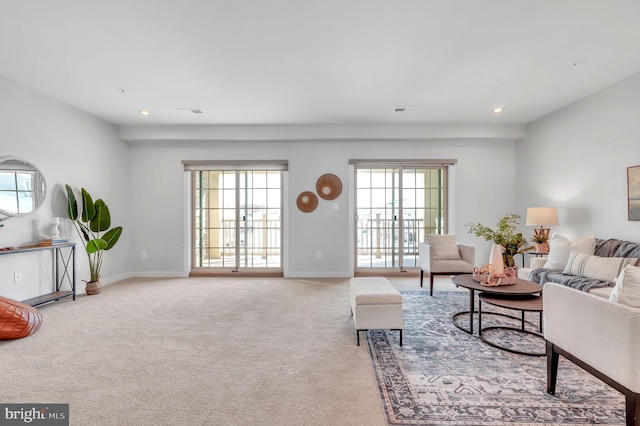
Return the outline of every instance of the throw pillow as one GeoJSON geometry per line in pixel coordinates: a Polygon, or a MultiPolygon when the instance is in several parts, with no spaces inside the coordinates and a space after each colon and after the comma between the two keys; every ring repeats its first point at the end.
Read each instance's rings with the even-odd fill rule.
{"type": "Polygon", "coordinates": [[[544,268],[553,269],[560,269],[564,268],[569,257],[569,250],[570,240],[564,236],[554,233],[549,240],[549,251],[547,261],[544,266],[544,268]]]}
{"type": "Polygon", "coordinates": [[[566,266],[572,250],[578,253],[584,253],[590,255],[594,255],[596,244],[596,239],[594,235],[589,236],[572,242],[565,237],[554,233],[549,241],[549,254],[544,268],[553,269],[564,269],[566,266]]]}
{"type": "Polygon", "coordinates": [[[596,241],[595,234],[575,241],[572,241],[569,247],[570,251],[574,251],[582,253],[589,255],[594,255],[596,246],[596,241]]]}
{"type": "Polygon", "coordinates": [[[639,259],[633,258],[609,257],[601,257],[572,251],[569,259],[563,273],[573,275],[604,281],[615,281],[620,272],[628,265],[636,265],[639,259]]]}
{"type": "Polygon", "coordinates": [[[640,308],[640,267],[630,266],[625,267],[617,278],[615,286],[612,291],[609,300],[637,308],[640,308]]]}
{"type": "Polygon", "coordinates": [[[433,251],[433,258],[437,260],[461,260],[460,254],[456,243],[455,234],[429,234],[426,241],[430,244],[433,251]]]}

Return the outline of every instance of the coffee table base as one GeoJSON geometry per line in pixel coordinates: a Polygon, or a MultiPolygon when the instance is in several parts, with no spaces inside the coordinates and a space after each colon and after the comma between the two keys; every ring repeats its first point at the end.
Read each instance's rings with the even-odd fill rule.
{"type": "Polygon", "coordinates": [[[479,308],[478,312],[479,322],[478,326],[480,339],[491,346],[503,350],[513,353],[530,356],[546,356],[546,348],[541,352],[522,351],[505,346],[488,340],[485,336],[486,332],[491,330],[514,331],[518,333],[525,334],[541,338],[544,342],[544,337],[542,333],[542,314],[543,310],[542,297],[533,295],[516,296],[506,295],[499,295],[487,293],[480,293],[479,298],[479,308]],[[520,311],[522,317],[518,318],[510,315],[498,314],[507,317],[519,320],[521,324],[520,328],[508,326],[498,326],[482,327],[482,318],[483,314],[490,314],[494,315],[497,313],[491,312],[483,312],[482,307],[484,302],[502,308],[516,310],[520,311]],[[525,312],[533,312],[538,313],[540,317],[540,321],[537,332],[526,330],[525,324],[535,325],[530,322],[525,320],[525,312]]]}
{"type": "Polygon", "coordinates": [[[540,352],[532,352],[522,351],[515,349],[509,348],[491,341],[487,339],[484,335],[485,332],[491,330],[501,330],[516,331],[520,333],[528,334],[540,338],[544,341],[544,336],[538,333],[513,327],[501,326],[490,326],[480,330],[479,335],[480,339],[485,343],[491,346],[501,350],[522,355],[539,357],[546,356],[546,352],[538,353],[540,352]]]}
{"type": "MultiPolygon", "coordinates": [[[[457,320],[458,316],[465,315],[469,315],[470,311],[467,310],[454,313],[451,318],[451,323],[459,329],[469,334],[473,334],[473,327],[470,323],[470,328],[466,328],[458,323],[457,320]]],[[[482,322],[482,315],[495,315],[517,320],[521,320],[522,318],[498,312],[482,312],[478,311],[479,315],[479,320],[478,325],[480,330],[484,330],[481,328],[482,322]]],[[[473,322],[473,315],[470,315],[470,322],[473,322]]],[[[536,325],[529,321],[525,321],[526,323],[532,325],[536,325]]],[[[522,331],[521,329],[512,328],[515,330],[522,331]]]]}
{"type": "Polygon", "coordinates": [[[525,296],[535,294],[541,292],[541,286],[527,280],[517,279],[515,285],[492,287],[488,287],[474,280],[472,274],[461,274],[453,277],[452,281],[456,286],[465,288],[469,290],[469,310],[456,313],[452,316],[452,321],[455,326],[466,333],[474,334],[474,315],[476,311],[475,306],[475,292],[478,291],[490,293],[518,296],[525,296]],[[457,319],[462,314],[468,314],[470,318],[468,329],[458,324],[457,319]]]}

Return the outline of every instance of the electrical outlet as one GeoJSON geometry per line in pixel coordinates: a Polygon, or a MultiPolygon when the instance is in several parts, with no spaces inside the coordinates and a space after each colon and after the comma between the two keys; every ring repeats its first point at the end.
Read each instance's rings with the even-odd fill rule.
{"type": "Polygon", "coordinates": [[[14,283],[22,282],[22,273],[20,272],[14,272],[14,283]]]}
{"type": "Polygon", "coordinates": [[[147,259],[147,252],[145,251],[141,251],[141,256],[140,254],[141,259],[147,259]]]}
{"type": "Polygon", "coordinates": [[[321,259],[322,257],[322,253],[321,251],[317,251],[316,254],[316,259],[321,259]]]}

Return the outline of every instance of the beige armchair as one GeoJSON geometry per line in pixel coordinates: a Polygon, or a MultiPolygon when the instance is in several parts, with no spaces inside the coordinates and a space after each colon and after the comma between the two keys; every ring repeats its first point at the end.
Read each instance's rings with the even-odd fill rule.
{"type": "MultiPolygon", "coordinates": [[[[475,258],[475,247],[465,244],[455,243],[459,256],[456,260],[453,256],[443,256],[439,254],[439,247],[434,246],[433,242],[419,243],[420,284],[420,287],[423,287],[424,272],[428,272],[430,279],[430,295],[433,296],[434,275],[453,275],[465,273],[473,273],[475,258]]],[[[444,236],[432,236],[435,237],[446,237],[444,236]]]]}

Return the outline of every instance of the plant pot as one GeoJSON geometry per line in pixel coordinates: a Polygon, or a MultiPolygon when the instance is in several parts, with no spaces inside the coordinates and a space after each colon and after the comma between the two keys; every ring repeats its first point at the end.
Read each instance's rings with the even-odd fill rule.
{"type": "Polygon", "coordinates": [[[545,243],[538,243],[534,244],[535,252],[540,253],[548,253],[549,251],[549,246],[548,242],[543,242],[545,243]]]}
{"type": "Polygon", "coordinates": [[[515,264],[514,257],[517,253],[518,249],[518,245],[516,244],[511,243],[507,243],[504,248],[503,256],[504,258],[504,266],[507,267],[515,267],[515,264]]]}
{"type": "Polygon", "coordinates": [[[91,281],[93,282],[88,282],[87,281],[85,290],[87,295],[93,295],[100,294],[101,292],[101,285],[99,281],[91,281]]]}

